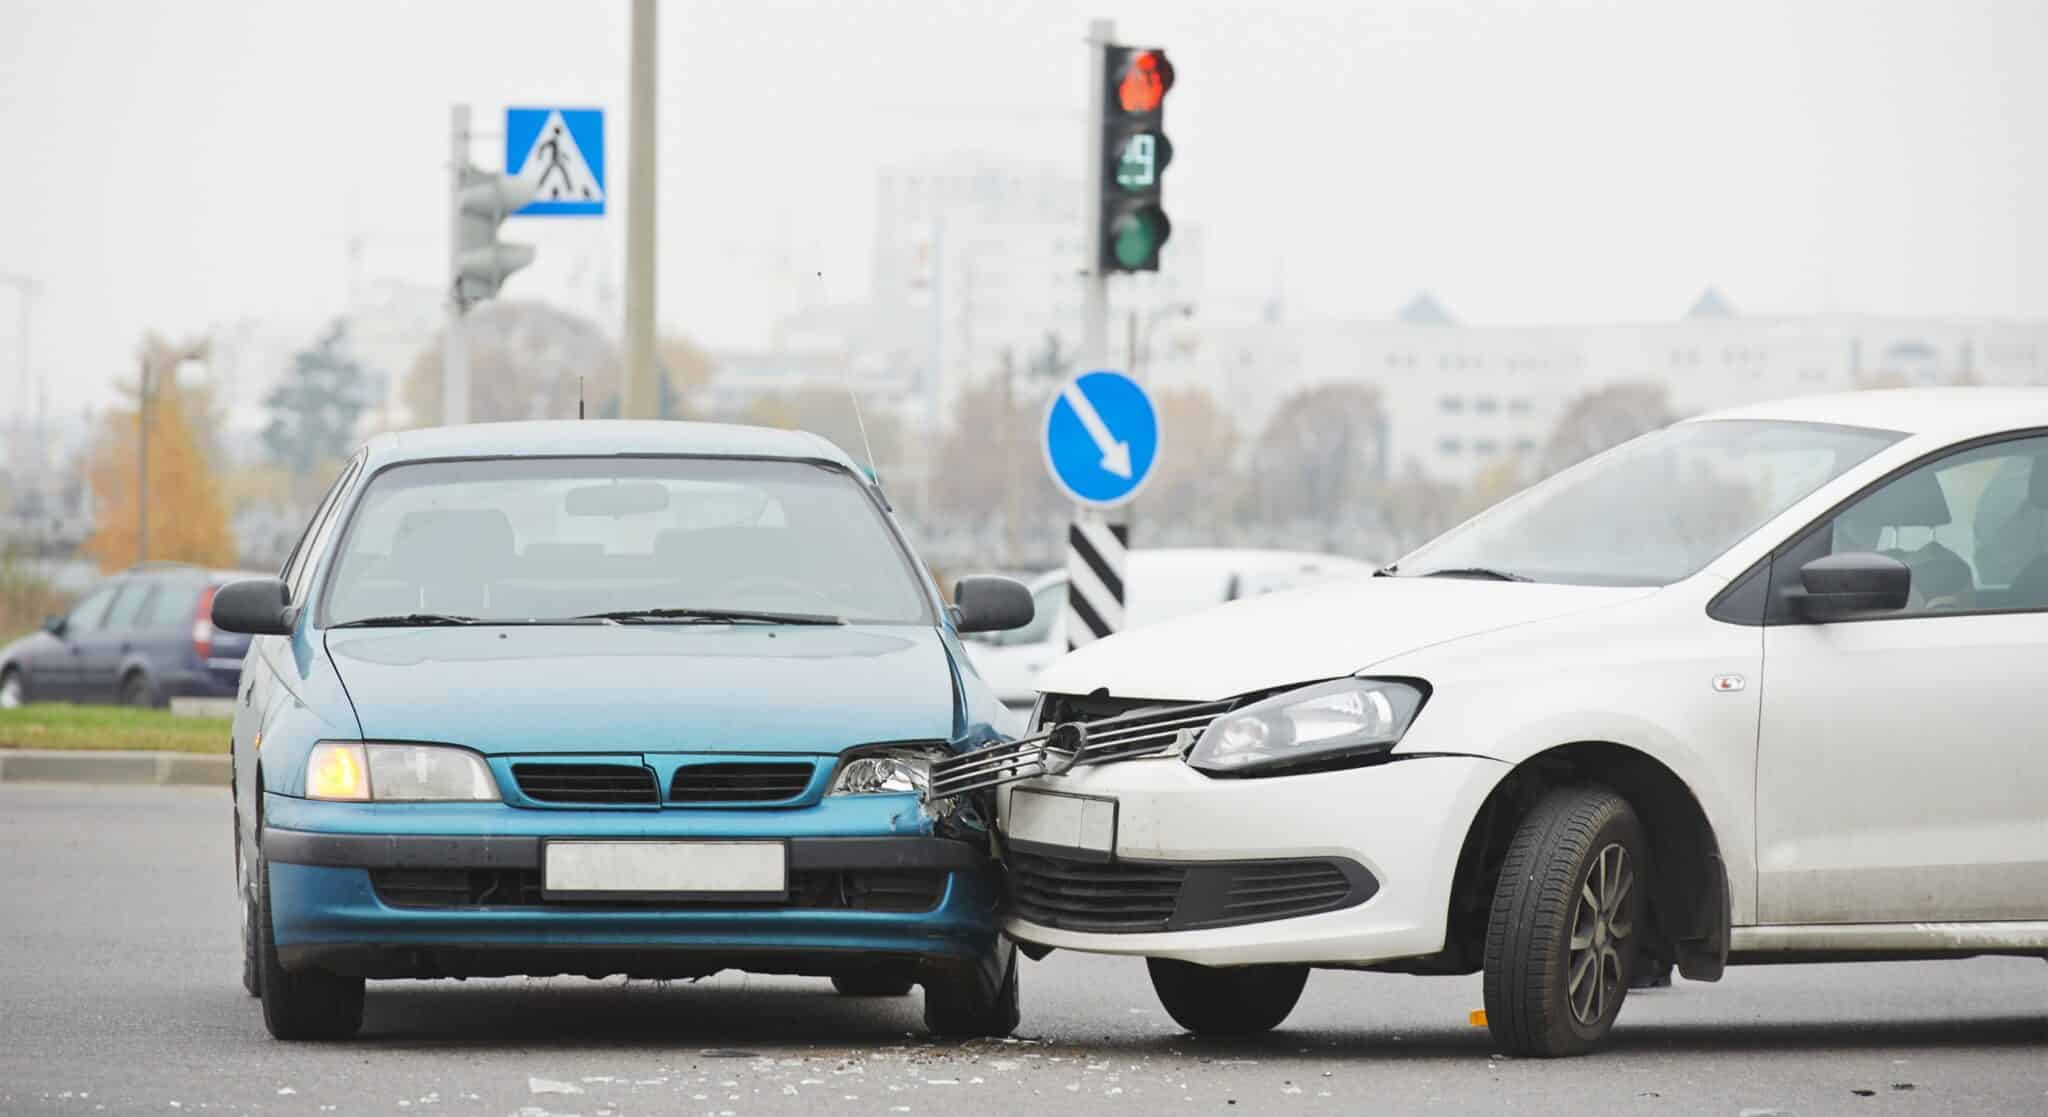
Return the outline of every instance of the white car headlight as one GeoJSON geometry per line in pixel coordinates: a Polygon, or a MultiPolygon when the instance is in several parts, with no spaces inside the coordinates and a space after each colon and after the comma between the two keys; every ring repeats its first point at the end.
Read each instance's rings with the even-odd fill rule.
{"type": "Polygon", "coordinates": [[[430,745],[324,741],[316,744],[308,757],[307,790],[308,798],[347,801],[499,801],[501,797],[492,774],[481,756],[464,748],[430,745]]]}
{"type": "Polygon", "coordinates": [[[928,747],[898,746],[863,750],[846,759],[838,770],[828,795],[899,793],[923,793],[929,782],[931,760],[946,754],[943,749],[928,747]]]}
{"type": "Polygon", "coordinates": [[[1188,765],[1214,775],[1229,775],[1323,763],[1386,752],[1399,742],[1423,702],[1424,692],[1413,684],[1391,680],[1345,679],[1285,692],[1231,712],[1217,719],[1204,731],[1186,757],[1188,765]]]}

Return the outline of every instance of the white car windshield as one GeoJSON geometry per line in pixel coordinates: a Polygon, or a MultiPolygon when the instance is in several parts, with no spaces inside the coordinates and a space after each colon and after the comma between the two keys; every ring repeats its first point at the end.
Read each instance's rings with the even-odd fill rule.
{"type": "Polygon", "coordinates": [[[1562,583],[1634,586],[1664,585],[1691,575],[1777,514],[1902,436],[1895,432],[1809,423],[1727,420],[1678,424],[1643,436],[1544,481],[1416,550],[1390,570],[1399,576],[1460,576],[1562,583]]]}
{"type": "Polygon", "coordinates": [[[398,465],[374,476],[348,521],[326,596],[326,624],[372,623],[414,616],[495,621],[563,620],[571,618],[658,619],[635,614],[752,613],[821,621],[927,624],[931,615],[921,580],[881,509],[852,474],[829,466],[789,460],[606,457],[461,460],[398,465]]]}

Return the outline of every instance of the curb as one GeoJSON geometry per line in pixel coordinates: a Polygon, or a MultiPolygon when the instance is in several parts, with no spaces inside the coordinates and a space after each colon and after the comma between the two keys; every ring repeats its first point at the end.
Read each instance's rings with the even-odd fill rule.
{"type": "Polygon", "coordinates": [[[227,754],[198,754],[144,751],[5,750],[0,750],[0,783],[34,782],[138,786],[228,786],[232,760],[227,754]]]}

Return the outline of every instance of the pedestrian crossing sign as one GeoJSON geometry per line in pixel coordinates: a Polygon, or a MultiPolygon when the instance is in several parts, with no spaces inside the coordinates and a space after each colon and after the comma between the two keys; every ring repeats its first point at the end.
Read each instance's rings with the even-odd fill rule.
{"type": "Polygon", "coordinates": [[[528,181],[535,189],[534,199],[511,215],[603,216],[606,202],[603,111],[599,109],[551,108],[507,108],[505,125],[505,174],[528,181]]]}

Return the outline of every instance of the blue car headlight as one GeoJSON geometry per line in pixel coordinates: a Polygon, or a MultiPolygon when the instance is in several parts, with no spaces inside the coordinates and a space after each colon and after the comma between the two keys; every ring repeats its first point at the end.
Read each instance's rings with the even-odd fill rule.
{"type": "Polygon", "coordinates": [[[923,793],[928,785],[930,766],[933,760],[949,754],[941,747],[890,746],[863,750],[848,756],[841,764],[828,793],[832,795],[900,793],[923,793]]]}
{"type": "Polygon", "coordinates": [[[1400,741],[1425,699],[1422,688],[1403,681],[1348,678],[1283,692],[1224,715],[1209,725],[1186,756],[1188,765],[1212,775],[1260,774],[1268,770],[1323,764],[1385,753],[1400,741]]]}
{"type": "Polygon", "coordinates": [[[502,797],[483,757],[467,749],[447,746],[371,742],[321,741],[314,746],[308,758],[306,786],[308,798],[347,801],[499,801],[502,797]]]}

